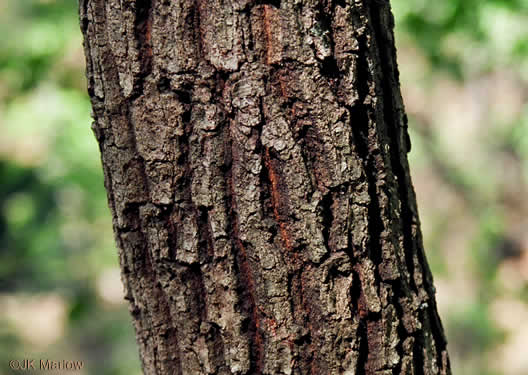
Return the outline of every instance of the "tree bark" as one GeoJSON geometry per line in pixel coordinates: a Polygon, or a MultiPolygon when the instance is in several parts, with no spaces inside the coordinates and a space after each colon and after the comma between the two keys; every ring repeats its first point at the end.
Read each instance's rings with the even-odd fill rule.
{"type": "Polygon", "coordinates": [[[88,89],[93,106],[94,130],[100,148],[126,296],[134,322],[144,374],[450,374],[445,336],[436,309],[432,277],[424,255],[415,198],[406,157],[410,148],[406,117],[399,88],[390,4],[385,0],[289,0],[261,1],[239,0],[80,0],[80,17],[87,63],[88,89]]]}

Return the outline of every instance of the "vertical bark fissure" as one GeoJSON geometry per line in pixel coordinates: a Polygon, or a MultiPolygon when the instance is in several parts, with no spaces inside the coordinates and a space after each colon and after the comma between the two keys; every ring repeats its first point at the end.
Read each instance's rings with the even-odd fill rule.
{"type": "Polygon", "coordinates": [[[139,94],[143,93],[143,87],[144,79],[152,72],[152,62],[153,54],[151,42],[152,36],[152,18],[153,8],[156,0],[136,0],[135,5],[135,16],[134,35],[138,45],[138,60],[140,64],[140,69],[139,76],[136,82],[135,92],[139,94]]]}
{"type": "MultiPolygon", "coordinates": [[[[195,281],[191,284],[193,287],[194,298],[200,318],[201,322],[207,322],[207,305],[206,301],[207,295],[204,282],[204,277],[201,266],[211,262],[213,249],[213,240],[211,236],[208,209],[208,207],[201,206],[197,206],[194,201],[192,195],[192,186],[194,178],[194,172],[188,159],[183,162],[185,169],[185,175],[183,181],[184,198],[189,205],[193,216],[196,222],[197,232],[199,235],[197,247],[197,264],[192,264],[188,266],[188,270],[195,281]]],[[[176,97],[184,106],[184,111],[181,116],[181,120],[184,126],[184,146],[187,151],[183,154],[190,156],[190,141],[191,137],[196,130],[192,121],[193,95],[192,89],[185,83],[180,90],[175,90],[176,97]]]]}
{"type": "Polygon", "coordinates": [[[368,313],[366,307],[365,298],[362,290],[358,267],[355,267],[353,274],[353,280],[351,293],[351,297],[354,309],[354,311],[358,317],[359,321],[359,326],[357,331],[357,335],[359,340],[359,345],[358,350],[359,354],[355,370],[358,375],[367,375],[366,370],[367,370],[368,356],[369,353],[368,348],[368,334],[366,320],[368,313]]]}
{"type": "Polygon", "coordinates": [[[285,250],[287,252],[294,254],[295,249],[293,248],[285,216],[281,211],[280,206],[282,204],[280,188],[279,184],[280,176],[273,165],[274,161],[270,155],[270,151],[269,148],[265,148],[264,153],[264,164],[268,173],[268,178],[274,217],[278,226],[285,250]]]}
{"type": "Polygon", "coordinates": [[[331,248],[330,243],[330,233],[334,218],[333,211],[333,207],[334,201],[333,197],[334,191],[330,191],[324,195],[321,201],[321,208],[322,206],[321,215],[322,215],[323,235],[324,243],[326,248],[329,249],[331,248]]]}
{"type": "MultiPolygon", "coordinates": [[[[404,345],[405,341],[409,335],[406,331],[402,321],[404,319],[405,313],[401,305],[397,301],[393,301],[399,323],[397,327],[397,332],[399,340],[395,348],[396,352],[401,360],[397,363],[392,372],[394,375],[398,375],[402,373],[403,360],[408,353],[405,352],[404,345]]],[[[391,284],[393,288],[394,294],[397,296],[405,295],[405,289],[401,285],[403,282],[401,278],[396,280],[391,284]]]]}
{"type": "Polygon", "coordinates": [[[365,35],[359,35],[358,40],[360,52],[357,57],[357,90],[358,96],[357,103],[353,106],[345,106],[349,112],[351,120],[351,129],[354,137],[353,141],[359,157],[363,164],[363,169],[366,175],[368,192],[370,199],[368,206],[368,225],[369,239],[368,246],[370,258],[378,266],[381,262],[381,247],[380,240],[383,229],[383,223],[380,214],[380,210],[377,193],[377,176],[379,167],[376,164],[376,159],[371,149],[376,141],[372,138],[377,136],[377,132],[370,129],[373,114],[373,110],[366,101],[370,101],[369,94],[370,91],[369,84],[374,80],[370,71],[367,54],[370,48],[365,35]]]}

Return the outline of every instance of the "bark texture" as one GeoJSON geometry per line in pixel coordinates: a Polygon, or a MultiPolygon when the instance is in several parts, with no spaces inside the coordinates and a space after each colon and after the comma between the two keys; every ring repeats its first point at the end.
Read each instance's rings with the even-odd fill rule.
{"type": "Polygon", "coordinates": [[[99,143],[124,283],[145,374],[349,374],[450,374],[446,342],[437,312],[431,275],[424,255],[414,192],[411,184],[407,159],[410,146],[398,78],[390,4],[385,0],[208,0],[80,0],[80,17],[87,61],[88,90],[93,104],[94,131],[99,143]]]}

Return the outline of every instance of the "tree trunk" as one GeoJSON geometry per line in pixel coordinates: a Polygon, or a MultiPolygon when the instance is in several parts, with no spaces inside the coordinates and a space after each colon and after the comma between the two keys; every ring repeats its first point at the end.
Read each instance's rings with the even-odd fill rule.
{"type": "Polygon", "coordinates": [[[99,143],[126,295],[134,322],[144,374],[450,374],[446,342],[436,308],[432,279],[424,254],[416,206],[407,159],[410,146],[398,78],[390,6],[386,0],[274,0],[80,0],[80,16],[87,60],[88,90],[93,104],[94,130],[99,143]]]}

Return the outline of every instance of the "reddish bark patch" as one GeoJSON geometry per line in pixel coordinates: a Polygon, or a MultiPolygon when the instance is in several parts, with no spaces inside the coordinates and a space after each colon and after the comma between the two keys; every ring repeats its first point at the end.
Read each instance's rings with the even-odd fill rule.
{"type": "Polygon", "coordinates": [[[279,16],[280,18],[279,10],[269,4],[265,4],[263,7],[263,15],[264,29],[266,44],[266,64],[270,65],[276,63],[278,63],[281,59],[281,51],[282,47],[280,44],[280,31],[278,23],[280,22],[279,16]]]}
{"type": "Polygon", "coordinates": [[[271,23],[272,11],[273,13],[271,6],[267,5],[264,5],[264,26],[266,37],[266,39],[267,61],[266,59],[267,64],[270,64],[272,59],[272,36],[271,23]]]}
{"type": "Polygon", "coordinates": [[[357,276],[357,281],[354,289],[352,292],[353,297],[355,297],[356,301],[356,306],[358,314],[361,319],[366,319],[368,315],[368,309],[363,289],[364,282],[361,268],[357,263],[354,267],[355,272],[357,276]]]}
{"type": "Polygon", "coordinates": [[[273,211],[275,218],[279,226],[280,231],[283,242],[286,249],[293,252],[292,241],[288,232],[287,223],[282,219],[279,211],[279,207],[281,200],[281,194],[279,191],[279,177],[273,166],[270,156],[269,148],[265,148],[265,162],[268,172],[269,179],[271,183],[271,195],[272,199],[273,211]]]}

